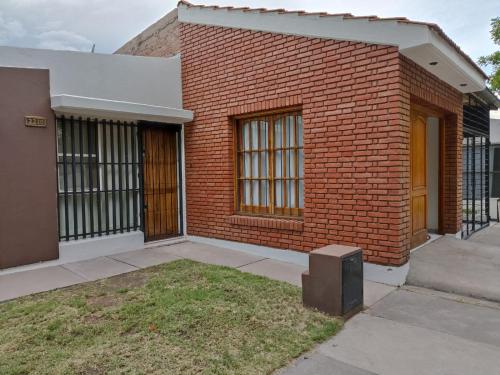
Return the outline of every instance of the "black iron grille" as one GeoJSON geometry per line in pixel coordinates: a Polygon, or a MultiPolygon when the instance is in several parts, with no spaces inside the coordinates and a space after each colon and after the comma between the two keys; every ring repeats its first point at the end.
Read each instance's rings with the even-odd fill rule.
{"type": "Polygon", "coordinates": [[[468,95],[463,106],[463,115],[464,135],[462,148],[463,152],[462,199],[462,237],[466,238],[478,230],[487,226],[489,222],[489,145],[489,107],[473,96],[468,95]]]}
{"type": "Polygon", "coordinates": [[[462,214],[463,227],[462,232],[462,237],[466,238],[476,231],[488,225],[489,221],[489,175],[488,171],[489,155],[488,138],[481,136],[475,136],[468,133],[464,133],[463,146],[463,180],[462,191],[463,195],[462,214]]]}
{"type": "Polygon", "coordinates": [[[71,240],[132,231],[140,229],[141,223],[139,174],[141,169],[138,148],[138,129],[136,123],[105,120],[58,117],[57,122],[57,145],[59,238],[66,241],[71,240]]]}

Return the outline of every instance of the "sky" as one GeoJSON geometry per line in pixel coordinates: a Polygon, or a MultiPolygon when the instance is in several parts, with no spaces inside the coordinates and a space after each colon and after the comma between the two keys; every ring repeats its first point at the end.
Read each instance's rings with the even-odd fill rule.
{"type": "MultiPolygon", "coordinates": [[[[0,0],[0,45],[40,48],[90,51],[95,42],[95,52],[112,53],[127,41],[167,13],[176,6],[177,0],[0,0]]],[[[193,4],[283,8],[290,10],[325,11],[332,13],[351,13],[355,15],[402,16],[415,20],[437,23],[461,48],[475,60],[480,56],[493,52],[496,48],[489,38],[490,18],[500,17],[500,0],[494,0],[332,0],[205,0],[201,1],[193,0],[193,4]]]]}

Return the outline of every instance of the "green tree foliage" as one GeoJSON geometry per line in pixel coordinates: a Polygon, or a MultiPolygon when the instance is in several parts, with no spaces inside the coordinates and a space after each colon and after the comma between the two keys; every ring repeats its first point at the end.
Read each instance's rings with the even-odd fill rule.
{"type": "MultiPolygon", "coordinates": [[[[496,93],[500,95],[500,51],[496,51],[489,55],[480,57],[478,61],[480,65],[485,66],[491,66],[493,70],[490,76],[490,85],[492,90],[496,93]]],[[[497,17],[491,20],[491,31],[490,31],[493,42],[500,47],[500,17],[497,17]]]]}

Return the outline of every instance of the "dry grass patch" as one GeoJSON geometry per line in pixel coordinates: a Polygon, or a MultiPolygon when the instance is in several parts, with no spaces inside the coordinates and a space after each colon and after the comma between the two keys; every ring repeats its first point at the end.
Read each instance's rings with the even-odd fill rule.
{"type": "Polygon", "coordinates": [[[297,287],[224,267],[208,265],[185,260],[170,263],[103,280],[14,300],[0,305],[0,374],[97,374],[120,373],[148,374],[155,373],[182,374],[266,374],[284,365],[319,342],[334,334],[341,325],[339,320],[304,308],[301,303],[301,291],[297,287]]]}

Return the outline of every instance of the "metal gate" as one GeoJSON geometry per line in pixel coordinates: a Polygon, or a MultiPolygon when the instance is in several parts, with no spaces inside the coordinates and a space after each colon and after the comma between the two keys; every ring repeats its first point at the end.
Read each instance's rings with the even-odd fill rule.
{"type": "Polygon", "coordinates": [[[462,192],[462,238],[467,238],[473,233],[489,225],[489,221],[490,217],[489,212],[489,107],[474,97],[468,96],[463,108],[464,118],[464,129],[462,151],[463,149],[462,192]]]}

